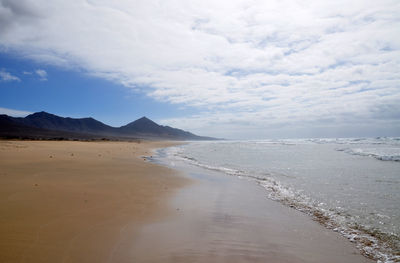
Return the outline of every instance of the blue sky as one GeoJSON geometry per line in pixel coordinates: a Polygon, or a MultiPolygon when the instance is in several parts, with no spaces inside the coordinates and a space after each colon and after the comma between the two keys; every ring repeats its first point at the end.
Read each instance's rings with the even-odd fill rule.
{"type": "Polygon", "coordinates": [[[400,1],[394,0],[316,1],[235,0],[227,1],[189,0],[163,1],[159,0],[131,1],[79,0],[75,1],[13,0],[0,0],[0,112],[19,114],[43,110],[64,116],[81,117],[91,116],[110,125],[119,126],[145,115],[160,123],[211,136],[242,139],[263,138],[390,136],[400,136],[400,1]]]}
{"type": "Polygon", "coordinates": [[[0,53],[0,71],[9,73],[12,79],[0,81],[0,107],[4,109],[18,109],[10,114],[17,116],[24,116],[28,113],[45,111],[62,116],[78,117],[93,117],[109,125],[118,127],[126,124],[143,116],[147,116],[158,122],[162,118],[182,116],[193,111],[193,109],[180,110],[179,106],[155,101],[144,94],[125,87],[117,83],[97,77],[91,76],[85,71],[61,68],[50,64],[37,63],[31,60],[22,58],[16,54],[0,53]],[[45,78],[37,73],[45,72],[45,78]]]}

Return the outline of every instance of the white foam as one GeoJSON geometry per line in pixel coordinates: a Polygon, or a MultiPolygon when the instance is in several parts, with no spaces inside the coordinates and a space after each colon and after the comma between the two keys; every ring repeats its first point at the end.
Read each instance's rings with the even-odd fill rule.
{"type": "Polygon", "coordinates": [[[382,147],[378,148],[341,148],[335,149],[338,151],[342,151],[349,154],[362,156],[373,157],[379,160],[386,161],[394,161],[399,162],[400,160],[400,146],[399,148],[395,147],[382,147]]]}
{"type": "MultiPolygon", "coordinates": [[[[302,192],[294,189],[283,184],[268,174],[258,174],[231,168],[203,163],[196,159],[190,156],[186,156],[182,148],[178,147],[170,147],[166,153],[168,157],[203,168],[224,173],[228,175],[235,176],[249,180],[253,180],[266,189],[270,199],[275,200],[308,214],[323,225],[340,233],[351,241],[355,243],[362,253],[367,256],[375,259],[379,262],[397,262],[400,258],[393,253],[385,244],[382,240],[376,238],[376,230],[363,226],[359,225],[356,219],[343,212],[339,206],[337,209],[327,209],[325,204],[313,199],[302,192]]],[[[336,149],[351,154],[376,157],[385,157],[385,155],[377,155],[378,150],[375,150],[374,155],[362,148],[346,148],[336,149]]],[[[360,144],[361,140],[355,139],[347,140],[339,139],[344,144],[352,144],[348,141],[360,144]]],[[[338,139],[331,139],[329,140],[323,140],[323,143],[337,143],[338,139]]],[[[380,215],[381,218],[386,218],[386,215],[380,215]]],[[[376,148],[382,152],[382,148],[376,148]]],[[[383,236],[383,233],[378,234],[383,236]]],[[[398,239],[400,237],[393,237],[398,239]]]]}

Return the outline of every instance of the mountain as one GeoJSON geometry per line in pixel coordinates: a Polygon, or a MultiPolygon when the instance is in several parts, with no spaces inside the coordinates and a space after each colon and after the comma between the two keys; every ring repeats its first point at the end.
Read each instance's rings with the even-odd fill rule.
{"type": "Polygon", "coordinates": [[[161,126],[149,119],[145,117],[143,117],[139,119],[119,128],[122,133],[149,133],[149,132],[153,134],[162,134],[163,130],[161,126]]]}
{"type": "Polygon", "coordinates": [[[167,126],[162,126],[145,117],[139,119],[119,128],[119,132],[122,134],[126,134],[149,135],[156,138],[158,137],[163,138],[172,138],[170,139],[179,138],[183,138],[187,140],[211,140],[214,138],[198,136],[189,132],[167,126]]]}
{"type": "Polygon", "coordinates": [[[109,126],[92,118],[77,118],[62,117],[45,112],[36,112],[24,118],[17,118],[4,115],[0,115],[0,137],[13,138],[29,138],[34,139],[41,138],[46,139],[53,138],[76,139],[98,139],[102,138],[115,140],[134,139],[158,139],[181,140],[211,140],[215,138],[198,136],[189,132],[167,126],[160,125],[145,117],[143,117],[124,126],[117,128],[109,126]]]}
{"type": "Polygon", "coordinates": [[[76,119],[67,117],[67,118],[62,117],[45,112],[41,111],[30,115],[24,118],[13,118],[16,122],[23,125],[28,126],[50,130],[55,130],[75,132],[81,133],[102,134],[112,134],[115,132],[115,128],[111,127],[100,122],[92,118],[84,118],[76,119]]]}
{"type": "Polygon", "coordinates": [[[97,135],[64,131],[51,130],[29,126],[24,125],[14,120],[17,118],[15,118],[5,115],[0,115],[0,138],[11,139],[31,139],[36,140],[40,139],[63,140],[97,140],[105,138],[103,136],[97,135]]]}

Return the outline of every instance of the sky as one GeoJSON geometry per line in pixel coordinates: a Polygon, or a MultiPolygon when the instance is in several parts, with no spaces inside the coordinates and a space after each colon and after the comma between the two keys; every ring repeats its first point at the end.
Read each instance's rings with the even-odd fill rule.
{"type": "Polygon", "coordinates": [[[145,115],[161,124],[188,130],[197,134],[234,139],[400,136],[400,0],[313,1],[193,0],[125,0],[115,1],[95,0],[53,1],[35,0],[0,0],[0,113],[19,116],[42,110],[63,116],[80,117],[90,116],[112,126],[121,126],[145,115]]]}

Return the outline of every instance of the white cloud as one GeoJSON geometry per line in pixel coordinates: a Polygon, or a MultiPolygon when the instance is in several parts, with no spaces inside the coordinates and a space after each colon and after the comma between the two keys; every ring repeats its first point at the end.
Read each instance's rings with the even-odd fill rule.
{"type": "Polygon", "coordinates": [[[40,77],[38,78],[42,81],[46,81],[47,79],[47,72],[45,70],[41,69],[37,69],[36,71],[35,69],[35,73],[40,77]]]}
{"type": "Polygon", "coordinates": [[[66,67],[83,69],[90,74],[111,80],[141,91],[158,100],[197,108],[200,114],[178,119],[164,120],[165,124],[180,126],[184,123],[189,123],[184,128],[196,127],[199,133],[219,134],[223,130],[235,130],[235,134],[249,134],[250,127],[262,137],[264,130],[270,127],[300,127],[315,129],[321,126],[347,127],[359,122],[374,126],[385,126],[399,135],[398,123],[400,98],[400,3],[394,0],[318,1],[284,1],[238,0],[230,1],[182,0],[164,1],[158,0],[136,1],[62,1],[26,0],[22,1],[0,0],[0,22],[3,26],[0,45],[38,61],[66,67]],[[219,124],[222,120],[226,125],[219,124]]]}
{"type": "Polygon", "coordinates": [[[0,107],[0,114],[4,114],[15,117],[24,117],[30,114],[32,114],[32,112],[17,110],[5,108],[0,107]]]}
{"type": "Polygon", "coordinates": [[[16,76],[15,76],[8,72],[4,69],[0,69],[0,81],[8,82],[11,81],[20,81],[20,79],[16,76]]]}

